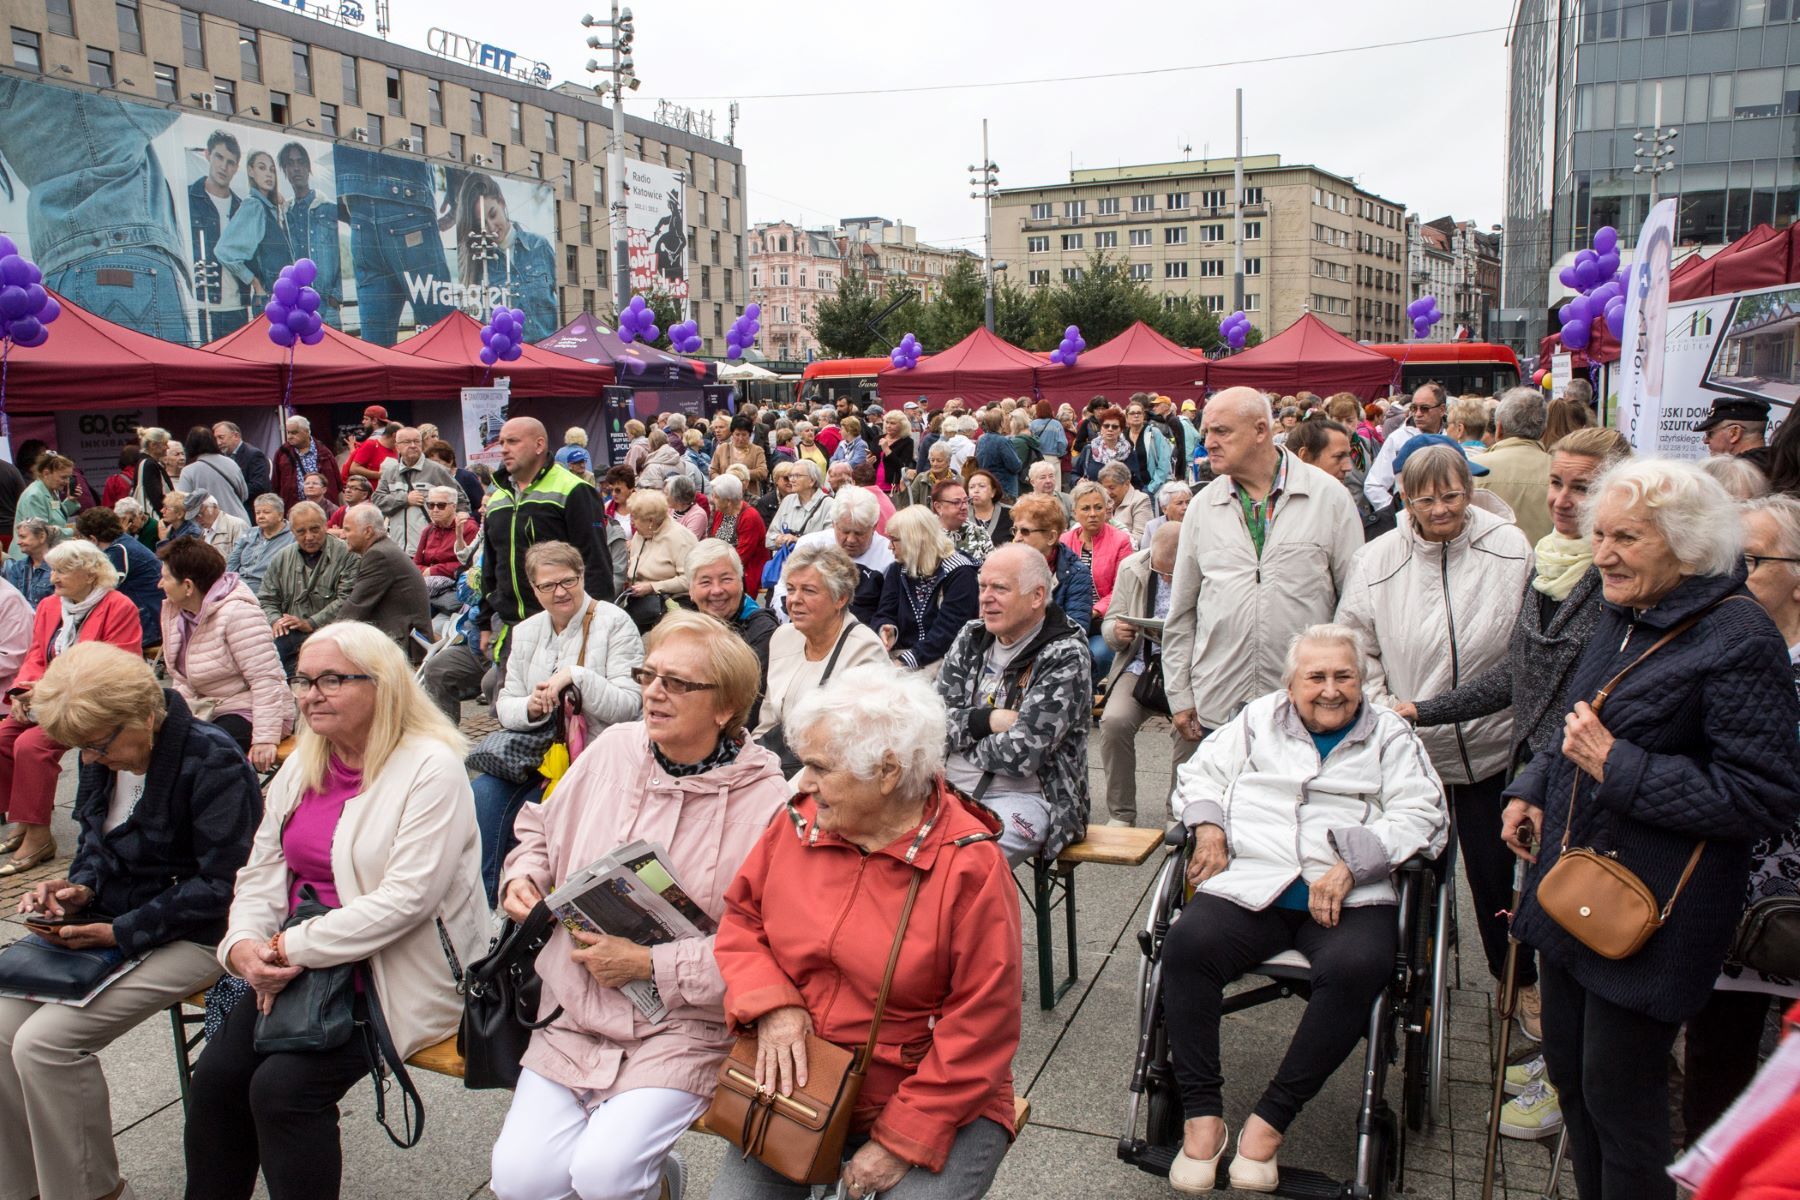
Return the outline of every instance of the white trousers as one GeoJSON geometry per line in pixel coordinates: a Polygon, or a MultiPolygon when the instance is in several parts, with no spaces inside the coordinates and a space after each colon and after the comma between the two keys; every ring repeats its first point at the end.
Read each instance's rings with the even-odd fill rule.
{"type": "Polygon", "coordinates": [[[623,1092],[588,1111],[576,1092],[524,1069],[491,1159],[491,1189],[500,1200],[642,1200],[660,1184],[662,1162],[678,1138],[708,1106],[707,1098],[677,1089],[643,1088],[623,1092]]]}

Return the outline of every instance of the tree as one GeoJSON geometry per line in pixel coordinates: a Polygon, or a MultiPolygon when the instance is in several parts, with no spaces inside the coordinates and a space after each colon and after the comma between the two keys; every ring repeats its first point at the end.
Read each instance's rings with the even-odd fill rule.
{"type": "Polygon", "coordinates": [[[880,346],[869,326],[872,318],[887,302],[868,287],[865,276],[847,272],[839,281],[833,297],[819,301],[809,328],[819,343],[822,353],[828,357],[866,357],[879,351],[880,346]]]}
{"type": "Polygon", "coordinates": [[[1048,323],[1044,309],[1044,291],[1036,288],[1028,289],[1004,280],[995,290],[995,334],[1004,340],[1019,347],[1035,350],[1046,350],[1054,346],[1059,338],[1048,338],[1048,323]]]}
{"type": "Polygon", "coordinates": [[[1223,343],[1219,333],[1219,324],[1215,315],[1193,297],[1187,295],[1166,297],[1149,323],[1158,332],[1182,347],[1203,350],[1209,354],[1214,354],[1223,343]]]}
{"type": "MultiPolygon", "coordinates": [[[[641,293],[646,304],[655,313],[659,334],[659,340],[665,340],[671,323],[679,323],[683,318],[680,302],[665,293],[659,292],[641,293]]],[[[615,330],[618,324],[616,310],[612,315],[610,323],[615,330]]]]}
{"type": "Polygon", "coordinates": [[[981,274],[971,258],[963,257],[943,276],[938,295],[924,308],[919,318],[920,327],[913,330],[930,351],[940,350],[956,344],[985,323],[985,291],[981,274]]]}
{"type": "Polygon", "coordinates": [[[1095,251],[1076,278],[1066,281],[1043,297],[1043,314],[1047,319],[1043,331],[1053,346],[1068,325],[1077,325],[1089,346],[1096,346],[1116,336],[1138,320],[1153,322],[1158,310],[1157,302],[1143,285],[1129,277],[1126,260],[1107,256],[1103,251],[1095,251]]]}

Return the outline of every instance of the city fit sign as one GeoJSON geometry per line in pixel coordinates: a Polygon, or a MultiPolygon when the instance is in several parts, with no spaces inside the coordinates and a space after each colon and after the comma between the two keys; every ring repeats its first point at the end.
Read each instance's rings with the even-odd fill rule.
{"type": "Polygon", "coordinates": [[[548,86],[551,81],[551,72],[547,63],[523,60],[511,50],[436,27],[428,31],[426,38],[427,48],[433,53],[539,86],[548,86]]]}

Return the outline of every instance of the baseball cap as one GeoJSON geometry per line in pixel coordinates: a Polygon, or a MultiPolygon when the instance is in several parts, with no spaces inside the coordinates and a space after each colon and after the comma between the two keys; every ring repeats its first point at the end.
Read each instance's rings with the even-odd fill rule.
{"type": "Polygon", "coordinates": [[[384,421],[388,420],[388,414],[386,408],[380,405],[372,404],[365,408],[362,415],[366,418],[372,418],[378,421],[384,421]]]}
{"type": "Polygon", "coordinates": [[[1197,405],[1195,401],[1191,399],[1185,399],[1180,406],[1180,411],[1184,413],[1197,411],[1197,405]]]}
{"type": "Polygon", "coordinates": [[[1468,459],[1467,451],[1461,444],[1445,435],[1437,434],[1418,433],[1408,439],[1395,457],[1393,465],[1394,476],[1398,478],[1407,459],[1416,451],[1432,446],[1448,446],[1458,451],[1467,460],[1470,473],[1475,476],[1484,476],[1489,474],[1489,468],[1468,459]]]}
{"type": "Polygon", "coordinates": [[[558,464],[566,467],[578,463],[585,466],[591,464],[591,456],[586,448],[573,445],[566,445],[557,451],[555,457],[558,464]]]}

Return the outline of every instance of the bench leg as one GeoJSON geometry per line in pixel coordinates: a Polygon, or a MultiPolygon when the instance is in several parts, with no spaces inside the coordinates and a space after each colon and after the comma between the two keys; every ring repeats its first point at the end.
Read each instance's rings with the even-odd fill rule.
{"type": "Polygon", "coordinates": [[[181,1003],[177,1002],[167,1010],[171,1021],[180,1095],[185,1114],[188,1106],[192,1077],[191,1054],[204,1038],[204,1014],[192,1016],[185,1012],[181,1003]],[[196,1024],[201,1025],[201,1029],[190,1034],[189,1027],[196,1024]]]}
{"type": "Polygon", "coordinates": [[[1040,1002],[1040,1009],[1051,1010],[1076,982],[1078,975],[1073,864],[1061,866],[1035,857],[1032,861],[1033,877],[1032,906],[1036,923],[1040,1002]],[[1067,975],[1058,982],[1055,969],[1053,908],[1059,903],[1065,907],[1065,931],[1069,967],[1067,975]]]}

